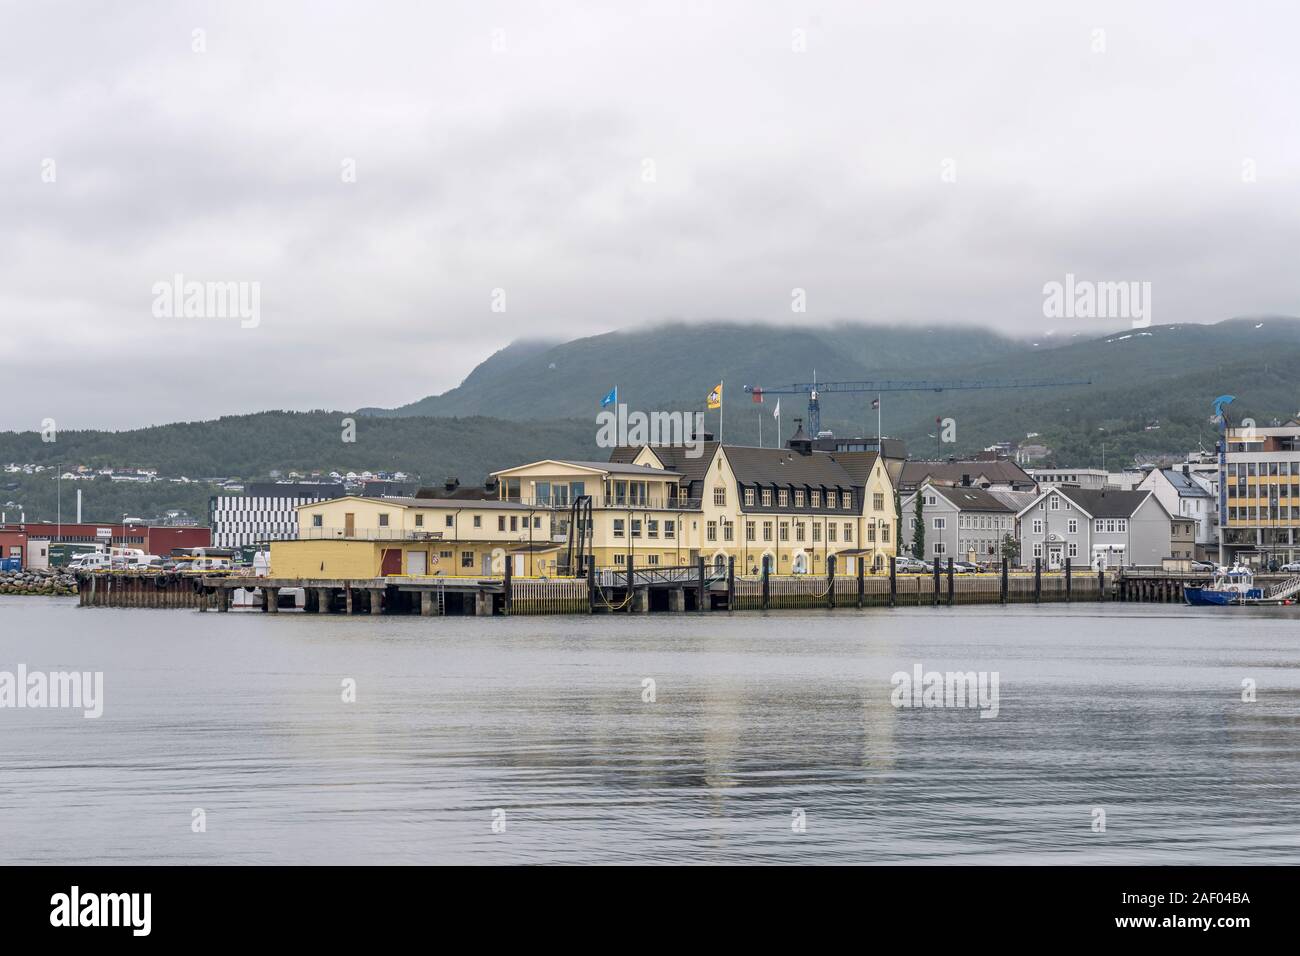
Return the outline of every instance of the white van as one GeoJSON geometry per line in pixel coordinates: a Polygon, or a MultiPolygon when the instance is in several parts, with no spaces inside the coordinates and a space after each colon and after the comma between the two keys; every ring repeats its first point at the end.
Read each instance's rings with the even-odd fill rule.
{"type": "Polygon", "coordinates": [[[103,552],[89,552],[78,555],[69,562],[68,571],[88,571],[109,569],[112,565],[111,557],[103,552]]]}

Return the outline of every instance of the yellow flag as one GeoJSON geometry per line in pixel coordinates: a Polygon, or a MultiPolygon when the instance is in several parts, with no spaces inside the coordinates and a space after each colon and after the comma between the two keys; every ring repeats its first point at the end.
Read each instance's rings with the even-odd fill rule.
{"type": "Polygon", "coordinates": [[[722,396],[723,384],[721,383],[709,392],[707,399],[707,407],[710,409],[720,409],[722,404],[722,396]]]}

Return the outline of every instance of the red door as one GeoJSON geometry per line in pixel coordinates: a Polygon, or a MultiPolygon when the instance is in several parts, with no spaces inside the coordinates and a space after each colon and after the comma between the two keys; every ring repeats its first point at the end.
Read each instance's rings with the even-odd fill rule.
{"type": "Polygon", "coordinates": [[[400,549],[384,549],[382,553],[381,572],[382,576],[401,575],[402,571],[402,553],[400,549]]]}

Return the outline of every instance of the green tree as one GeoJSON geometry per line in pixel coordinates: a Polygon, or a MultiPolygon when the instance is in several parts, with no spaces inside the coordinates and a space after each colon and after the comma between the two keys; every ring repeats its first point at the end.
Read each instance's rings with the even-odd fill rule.
{"type": "Polygon", "coordinates": [[[1017,564],[1019,559],[1019,544],[1015,537],[1010,533],[1005,533],[1002,539],[1000,547],[1000,556],[1013,565],[1017,564]]]}
{"type": "Polygon", "coordinates": [[[914,506],[915,520],[913,531],[912,545],[913,557],[919,560],[925,560],[925,528],[923,514],[923,490],[919,488],[915,495],[915,502],[914,506]]]}

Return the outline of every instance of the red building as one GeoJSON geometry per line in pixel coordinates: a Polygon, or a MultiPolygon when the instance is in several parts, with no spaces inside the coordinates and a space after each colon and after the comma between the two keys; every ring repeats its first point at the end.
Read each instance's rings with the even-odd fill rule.
{"type": "Polygon", "coordinates": [[[9,526],[4,526],[0,531],[0,559],[18,558],[24,568],[26,564],[27,533],[19,530],[6,530],[9,526]]]}
{"type": "MultiPolygon", "coordinates": [[[[0,542],[8,541],[8,536],[20,534],[26,539],[46,539],[53,543],[105,544],[105,546],[139,548],[146,553],[166,557],[176,548],[210,547],[212,539],[210,527],[158,526],[130,523],[73,523],[37,522],[11,523],[0,526],[0,542]]],[[[8,557],[8,546],[2,555],[8,557]]]]}

